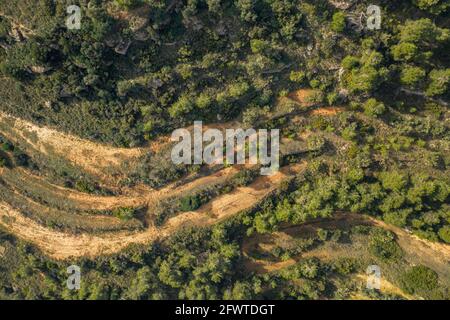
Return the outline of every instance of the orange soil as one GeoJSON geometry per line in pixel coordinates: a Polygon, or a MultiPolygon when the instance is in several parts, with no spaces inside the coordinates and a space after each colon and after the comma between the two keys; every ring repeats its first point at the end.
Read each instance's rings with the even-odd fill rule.
{"type": "Polygon", "coordinates": [[[289,93],[287,97],[292,100],[305,106],[306,107],[311,106],[315,103],[311,103],[308,99],[310,97],[316,92],[312,89],[299,89],[299,90],[289,93]]]}
{"type": "MultiPolygon", "coordinates": [[[[304,169],[305,163],[284,168],[272,176],[261,176],[253,183],[247,187],[239,188],[229,194],[218,197],[196,211],[187,212],[171,218],[161,227],[150,226],[144,232],[124,232],[104,233],[100,235],[71,235],[49,229],[36,223],[32,220],[23,216],[16,210],[4,202],[0,200],[0,225],[20,238],[36,245],[45,253],[56,259],[68,259],[72,257],[86,256],[91,257],[103,254],[111,254],[119,251],[132,244],[145,243],[170,236],[183,227],[190,225],[195,226],[208,226],[230,217],[238,213],[251,208],[261,200],[277,188],[282,181],[304,169]]],[[[197,180],[192,184],[198,184],[197,180]]]]}
{"type": "Polygon", "coordinates": [[[82,168],[89,172],[99,176],[107,178],[104,172],[111,168],[120,168],[125,161],[136,159],[143,154],[144,149],[140,148],[129,149],[123,148],[115,148],[99,144],[51,129],[35,125],[27,121],[12,117],[0,112],[0,121],[4,121],[13,122],[13,126],[8,129],[15,134],[3,133],[15,143],[19,139],[26,142],[32,148],[36,151],[46,155],[52,154],[60,157],[66,159],[73,164],[82,168]],[[37,139],[30,139],[29,137],[34,135],[37,139]]]}
{"type": "Polygon", "coordinates": [[[421,239],[416,236],[412,235],[401,229],[387,224],[383,222],[367,216],[359,214],[337,213],[334,217],[327,219],[321,219],[315,220],[296,226],[291,226],[283,228],[278,232],[270,234],[258,234],[244,240],[242,247],[242,252],[247,259],[246,266],[248,269],[258,273],[264,273],[276,271],[294,265],[299,259],[311,256],[317,256],[323,258],[329,258],[330,255],[339,254],[338,252],[325,252],[318,250],[303,254],[297,257],[283,261],[273,262],[261,259],[255,259],[250,257],[248,253],[262,242],[282,236],[285,232],[291,234],[302,234],[306,232],[311,232],[311,228],[320,227],[324,227],[325,225],[366,224],[378,226],[391,231],[397,236],[397,241],[400,246],[407,256],[414,256],[414,260],[427,265],[432,265],[434,270],[450,277],[450,270],[447,265],[450,260],[450,245],[439,243],[435,243],[421,239]]]}
{"type": "Polygon", "coordinates": [[[319,108],[311,111],[310,114],[314,115],[331,116],[338,114],[338,113],[343,111],[343,108],[341,107],[322,107],[324,108],[319,108]]]}

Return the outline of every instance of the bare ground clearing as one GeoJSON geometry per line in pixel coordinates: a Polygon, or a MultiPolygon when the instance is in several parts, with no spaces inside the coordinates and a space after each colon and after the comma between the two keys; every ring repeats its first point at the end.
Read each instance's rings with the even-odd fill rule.
{"type": "MultiPolygon", "coordinates": [[[[144,232],[121,232],[107,233],[100,235],[70,235],[46,228],[26,217],[3,201],[0,202],[0,225],[20,238],[30,242],[40,248],[43,252],[56,259],[66,259],[84,256],[93,257],[98,255],[115,253],[132,244],[139,244],[148,243],[171,235],[185,226],[208,226],[228,218],[243,211],[251,208],[261,200],[276,189],[282,181],[304,169],[305,163],[284,168],[275,174],[271,176],[257,178],[251,185],[237,189],[230,193],[216,198],[196,211],[184,213],[170,219],[161,227],[150,226],[144,232]]],[[[199,183],[197,179],[194,183],[199,183]]]]}
{"type": "Polygon", "coordinates": [[[397,227],[392,226],[371,217],[361,214],[337,213],[334,217],[325,219],[314,220],[300,225],[293,226],[289,226],[282,228],[278,232],[270,234],[258,234],[244,240],[242,247],[242,251],[246,259],[246,269],[260,273],[264,273],[276,271],[293,265],[300,259],[310,256],[315,256],[323,258],[328,258],[333,255],[337,257],[342,253],[337,251],[328,251],[314,250],[285,261],[272,262],[264,259],[255,259],[250,257],[249,253],[263,243],[271,242],[271,240],[283,234],[298,236],[309,234],[318,228],[336,228],[349,227],[355,225],[371,225],[381,227],[391,231],[396,235],[398,243],[404,252],[406,259],[429,266],[445,278],[450,280],[450,246],[442,243],[435,243],[421,239],[397,227]]]}

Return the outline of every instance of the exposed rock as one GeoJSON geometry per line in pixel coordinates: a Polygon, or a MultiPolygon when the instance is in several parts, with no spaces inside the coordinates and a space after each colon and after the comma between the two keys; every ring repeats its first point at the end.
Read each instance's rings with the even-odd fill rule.
{"type": "Polygon", "coordinates": [[[122,40],[114,49],[115,52],[122,55],[126,55],[130,46],[132,42],[133,41],[127,40],[128,41],[122,40]]]}
{"type": "Polygon", "coordinates": [[[139,30],[134,34],[134,38],[138,41],[144,41],[148,40],[150,36],[148,32],[144,30],[139,30]]]}
{"type": "Polygon", "coordinates": [[[38,74],[42,74],[49,71],[50,70],[52,69],[50,67],[38,66],[31,66],[30,69],[32,72],[38,74]]]}
{"type": "Polygon", "coordinates": [[[223,36],[227,34],[228,31],[224,22],[222,21],[221,20],[215,30],[219,36],[223,36]]]}
{"type": "Polygon", "coordinates": [[[4,50],[8,50],[12,47],[10,45],[3,41],[0,41],[0,48],[1,46],[4,50]]]}
{"type": "Polygon", "coordinates": [[[16,42],[20,42],[24,41],[25,38],[19,28],[13,27],[9,33],[9,34],[16,42]]]}
{"type": "Polygon", "coordinates": [[[163,86],[163,81],[160,79],[155,79],[151,80],[150,84],[149,84],[151,88],[156,89],[157,89],[163,86]]]}
{"type": "Polygon", "coordinates": [[[341,98],[343,100],[344,100],[348,97],[349,93],[349,91],[347,89],[341,88],[338,93],[340,99],[341,98]]]}

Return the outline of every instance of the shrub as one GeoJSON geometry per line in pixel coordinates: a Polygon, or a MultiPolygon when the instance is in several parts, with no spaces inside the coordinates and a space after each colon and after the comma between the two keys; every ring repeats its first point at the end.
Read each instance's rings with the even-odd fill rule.
{"type": "Polygon", "coordinates": [[[0,168],[3,167],[5,167],[7,164],[7,159],[0,154],[0,168]]]}
{"type": "Polygon", "coordinates": [[[401,249],[396,242],[393,233],[389,231],[378,228],[374,228],[371,232],[369,239],[369,250],[377,257],[383,260],[387,260],[396,259],[401,256],[401,249]]]}
{"type": "Polygon", "coordinates": [[[346,26],[345,15],[343,12],[338,12],[333,15],[331,25],[331,29],[336,32],[341,33],[344,31],[346,26]]]}
{"type": "Polygon", "coordinates": [[[446,225],[439,229],[438,233],[440,238],[445,242],[448,243],[450,243],[450,226],[448,225],[446,225]]]}
{"type": "Polygon", "coordinates": [[[245,186],[249,184],[254,180],[255,176],[255,171],[244,169],[235,176],[234,181],[236,186],[245,186]]]}
{"type": "Polygon", "coordinates": [[[359,60],[357,57],[351,56],[346,56],[342,61],[342,66],[346,71],[351,70],[359,65],[359,60]]]}
{"type": "Polygon", "coordinates": [[[197,195],[191,195],[193,196],[188,196],[181,199],[180,202],[180,209],[183,211],[190,211],[198,209],[201,205],[201,201],[199,196],[197,195]]]}
{"type": "Polygon", "coordinates": [[[401,288],[406,292],[410,294],[418,294],[420,295],[427,294],[438,286],[438,277],[437,273],[433,270],[427,267],[422,265],[418,265],[413,267],[402,275],[400,281],[401,288]]]}
{"type": "Polygon", "coordinates": [[[122,220],[129,220],[133,218],[136,212],[136,211],[134,208],[130,207],[123,207],[113,210],[113,211],[112,215],[122,220]]]}
{"type": "Polygon", "coordinates": [[[75,184],[75,189],[81,192],[89,193],[93,193],[95,191],[95,187],[92,184],[85,180],[77,180],[75,184]]]}
{"type": "Polygon", "coordinates": [[[6,141],[1,144],[1,149],[4,151],[8,151],[6,152],[12,151],[14,150],[14,146],[10,142],[6,141]]]}
{"type": "Polygon", "coordinates": [[[291,71],[290,76],[290,80],[293,82],[299,82],[297,83],[303,82],[306,76],[304,72],[302,71],[291,71]]]}
{"type": "Polygon", "coordinates": [[[17,150],[19,149],[15,149],[13,155],[14,161],[17,166],[23,166],[25,167],[29,165],[29,156],[19,151],[17,150]]]}
{"type": "Polygon", "coordinates": [[[375,99],[371,99],[367,100],[363,107],[364,109],[364,113],[372,117],[377,117],[382,115],[386,109],[383,102],[380,102],[375,99]]]}
{"type": "Polygon", "coordinates": [[[418,84],[425,78],[426,74],[425,70],[419,67],[411,66],[405,66],[401,72],[401,76],[400,77],[401,83],[410,87],[417,87],[418,84]]]}
{"type": "Polygon", "coordinates": [[[328,238],[328,236],[329,232],[327,230],[320,228],[317,231],[317,235],[320,240],[322,241],[326,241],[328,238]]]}
{"type": "Polygon", "coordinates": [[[335,269],[338,273],[343,275],[347,275],[355,271],[356,267],[355,262],[353,259],[344,257],[340,258],[335,261],[334,261],[333,265],[335,269]]]}

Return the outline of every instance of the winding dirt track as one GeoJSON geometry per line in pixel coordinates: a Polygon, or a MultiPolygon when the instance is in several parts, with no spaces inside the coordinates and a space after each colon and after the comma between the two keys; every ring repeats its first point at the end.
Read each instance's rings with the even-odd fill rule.
{"type": "MultiPolygon", "coordinates": [[[[284,168],[272,176],[260,177],[253,183],[247,187],[238,188],[233,192],[216,198],[198,210],[181,214],[168,220],[163,226],[159,228],[152,226],[142,232],[121,232],[107,233],[100,235],[71,235],[46,228],[25,217],[21,213],[4,202],[0,200],[0,225],[20,238],[30,242],[40,248],[43,252],[56,259],[68,259],[72,257],[93,257],[98,255],[115,253],[132,244],[139,244],[148,243],[171,235],[185,226],[208,226],[251,208],[261,200],[277,188],[282,181],[291,176],[296,174],[305,168],[305,163],[284,168]]],[[[199,183],[196,179],[193,183],[199,183]]]]}
{"type": "Polygon", "coordinates": [[[120,168],[124,162],[136,159],[143,155],[146,149],[140,148],[124,149],[126,148],[115,148],[99,144],[86,140],[48,128],[35,125],[27,121],[17,118],[9,116],[4,113],[0,112],[0,123],[4,126],[0,128],[0,132],[4,133],[10,140],[21,145],[25,144],[28,148],[45,155],[56,156],[63,158],[87,171],[100,177],[105,177],[105,171],[114,168],[120,168]]]}
{"type": "Polygon", "coordinates": [[[112,210],[121,207],[138,207],[145,204],[145,198],[141,196],[103,196],[85,193],[53,184],[40,177],[33,174],[27,170],[22,168],[16,168],[12,169],[4,168],[0,168],[0,177],[12,188],[18,190],[22,193],[28,194],[32,193],[47,203],[51,203],[55,200],[65,204],[66,209],[73,209],[83,211],[89,211],[94,210],[101,211],[112,210]]]}
{"type": "MultiPolygon", "coordinates": [[[[15,208],[4,201],[0,201],[0,225],[19,237],[36,245],[46,253],[56,259],[86,256],[90,257],[117,252],[132,244],[146,243],[169,236],[186,225],[207,226],[251,208],[277,188],[283,180],[298,173],[305,168],[305,163],[288,167],[271,176],[258,178],[250,186],[239,188],[230,193],[217,197],[196,211],[184,213],[170,219],[161,227],[150,226],[145,231],[135,232],[123,231],[104,233],[100,235],[87,234],[73,235],[47,228],[26,217],[20,213],[20,208],[15,208]]],[[[0,130],[7,138],[29,151],[47,157],[64,159],[78,167],[96,176],[103,181],[111,181],[116,179],[107,174],[112,171],[123,172],[123,163],[137,160],[148,150],[157,151],[168,142],[168,137],[163,137],[146,148],[123,149],[105,146],[48,128],[38,126],[24,120],[12,117],[0,112],[0,130]]],[[[51,184],[40,177],[34,176],[22,168],[8,176],[11,172],[5,169],[0,173],[8,184],[26,194],[35,193],[42,199],[50,203],[56,199],[69,207],[80,210],[108,210],[121,206],[147,206],[150,212],[162,200],[168,197],[180,196],[197,187],[213,184],[219,180],[229,178],[239,172],[240,168],[233,166],[181,185],[175,183],[158,190],[143,186],[138,186],[130,190],[129,196],[105,197],[84,194],[76,191],[51,184]]],[[[297,99],[302,104],[308,92],[300,90],[297,99]]]]}
{"type": "MultiPolygon", "coordinates": [[[[328,226],[351,225],[365,224],[377,226],[391,231],[396,235],[398,243],[407,257],[414,257],[411,260],[431,267],[446,278],[450,280],[450,245],[422,240],[416,236],[408,233],[402,229],[394,226],[389,225],[384,222],[362,214],[341,213],[337,213],[334,217],[330,218],[310,221],[300,225],[281,228],[274,236],[284,233],[300,235],[305,232],[311,232],[311,228],[328,226]]],[[[244,256],[247,258],[246,267],[258,273],[265,273],[280,270],[295,264],[299,258],[304,258],[310,256],[320,256],[320,249],[315,252],[302,254],[298,257],[284,261],[276,262],[271,262],[266,260],[249,258],[249,252],[270,235],[261,234],[247,239],[243,242],[242,249],[244,256]]],[[[339,256],[341,252],[326,252],[327,257],[333,254],[339,256]]]]}

